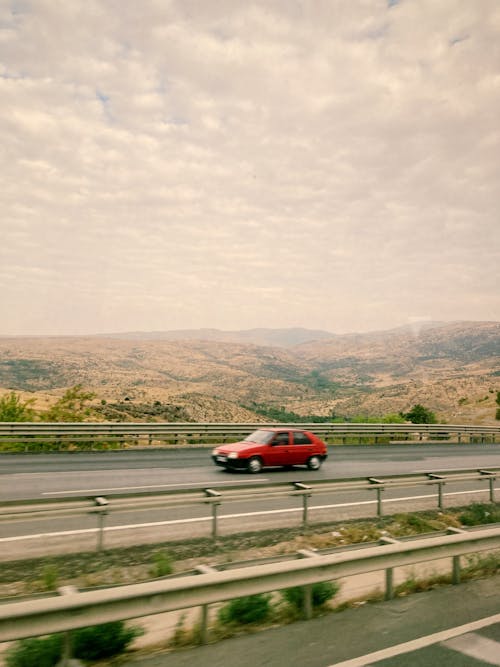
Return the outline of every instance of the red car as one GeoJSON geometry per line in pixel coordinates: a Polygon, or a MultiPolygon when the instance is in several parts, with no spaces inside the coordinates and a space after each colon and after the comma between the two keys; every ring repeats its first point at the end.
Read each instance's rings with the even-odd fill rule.
{"type": "Polygon", "coordinates": [[[251,473],[259,473],[263,467],[277,467],[282,466],[305,465],[312,470],[318,470],[323,462],[327,457],[327,448],[324,442],[311,432],[297,429],[275,428],[264,428],[255,431],[240,442],[218,446],[212,452],[212,459],[215,465],[230,469],[243,469],[251,473]]]}

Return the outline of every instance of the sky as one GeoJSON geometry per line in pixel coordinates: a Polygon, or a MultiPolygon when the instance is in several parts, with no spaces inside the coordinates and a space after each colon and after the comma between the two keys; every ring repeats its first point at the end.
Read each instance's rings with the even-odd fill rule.
{"type": "Polygon", "coordinates": [[[426,320],[500,320],[500,1],[491,0],[0,0],[0,335],[58,335],[212,327],[231,330],[259,327],[307,327],[339,333],[380,330],[426,320]]]}

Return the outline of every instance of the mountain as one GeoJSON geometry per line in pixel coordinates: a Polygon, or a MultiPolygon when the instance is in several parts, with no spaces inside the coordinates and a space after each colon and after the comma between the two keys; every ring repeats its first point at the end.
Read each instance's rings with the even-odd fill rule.
{"type": "Polygon", "coordinates": [[[314,415],[352,417],[356,415],[377,416],[408,410],[417,402],[436,412],[440,420],[457,423],[495,423],[496,392],[500,390],[500,322],[452,322],[366,333],[338,335],[304,329],[259,329],[223,332],[215,329],[62,337],[0,337],[0,393],[12,390],[36,397],[39,410],[53,402],[69,387],[79,383],[96,394],[96,407],[104,419],[122,420],[197,421],[256,421],[266,407],[282,408],[303,416],[314,415]]]}
{"type": "Polygon", "coordinates": [[[99,334],[99,337],[129,340],[163,340],[174,341],[197,340],[239,343],[244,343],[265,346],[289,347],[308,342],[334,338],[335,334],[321,330],[311,330],[303,328],[273,329],[267,328],[255,328],[250,330],[230,331],[225,331],[217,329],[194,329],[148,332],[132,332],[104,334],[99,334]]]}

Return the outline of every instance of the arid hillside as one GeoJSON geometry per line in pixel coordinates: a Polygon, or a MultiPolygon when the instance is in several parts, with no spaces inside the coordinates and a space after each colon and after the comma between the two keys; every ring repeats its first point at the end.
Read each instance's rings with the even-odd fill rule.
{"type": "Polygon", "coordinates": [[[495,423],[496,392],[500,390],[500,322],[458,322],[447,324],[435,323],[420,330],[408,328],[365,334],[336,335],[318,331],[261,329],[243,332],[218,332],[214,330],[120,334],[113,336],[14,338],[0,338],[0,393],[11,390],[36,398],[36,408],[41,409],[53,402],[69,387],[79,383],[96,394],[95,404],[103,419],[223,421],[259,420],[258,408],[263,406],[282,407],[301,415],[376,416],[408,410],[417,402],[437,413],[439,419],[457,423],[495,423]]]}

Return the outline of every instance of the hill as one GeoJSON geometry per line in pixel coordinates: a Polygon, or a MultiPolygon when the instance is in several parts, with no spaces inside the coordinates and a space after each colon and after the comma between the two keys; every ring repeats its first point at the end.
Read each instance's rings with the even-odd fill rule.
{"type": "Polygon", "coordinates": [[[264,346],[291,347],[302,343],[335,338],[335,334],[321,330],[313,330],[302,328],[274,329],[265,328],[256,328],[248,330],[232,331],[224,331],[216,329],[198,329],[146,332],[131,332],[108,334],[100,334],[99,337],[129,340],[163,340],[168,341],[199,340],[225,342],[249,344],[264,346]]]}
{"type": "Polygon", "coordinates": [[[357,415],[377,416],[407,410],[418,402],[437,413],[441,420],[458,423],[495,423],[496,393],[500,388],[500,322],[456,322],[432,324],[419,329],[405,327],[388,331],[340,335],[304,329],[279,330],[259,329],[237,332],[223,332],[214,330],[112,334],[81,337],[0,337],[0,391],[14,390],[37,398],[36,407],[41,408],[54,402],[67,387],[80,384],[97,394],[96,405],[103,419],[206,421],[255,421],[262,406],[282,407],[302,415],[335,415],[348,418],[357,415]]]}

